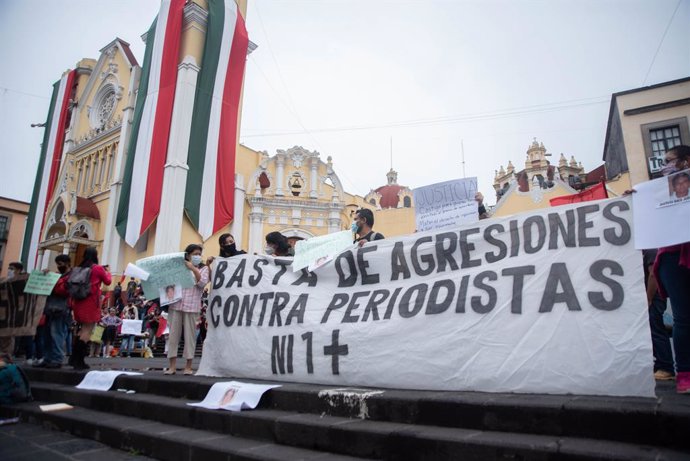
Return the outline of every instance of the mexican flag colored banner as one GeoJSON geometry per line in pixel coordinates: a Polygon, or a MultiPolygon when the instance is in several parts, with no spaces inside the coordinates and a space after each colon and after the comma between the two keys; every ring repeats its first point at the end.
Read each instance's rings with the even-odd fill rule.
{"type": "Polygon", "coordinates": [[[36,261],[38,245],[45,220],[45,215],[56,185],[62,159],[66,131],[68,122],[69,102],[75,82],[76,71],[72,70],[64,74],[61,79],[53,85],[53,91],[48,116],[46,122],[42,146],[32,198],[22,249],[22,260],[29,272],[33,269],[36,261]]]}
{"type": "Polygon", "coordinates": [[[166,160],[177,77],[178,57],[185,0],[163,0],[159,14],[148,32],[146,49],[133,120],[131,137],[127,149],[127,157],[123,179],[122,192],[118,206],[116,225],[118,232],[130,246],[134,246],[141,236],[155,220],[160,210],[162,191],[164,167],[166,160]]]}
{"type": "Polygon", "coordinates": [[[248,37],[244,21],[234,0],[210,0],[206,41],[197,87],[192,121],[188,159],[188,171],[185,200],[185,212],[204,240],[206,240],[233,219],[235,158],[237,145],[239,108],[248,43],[248,37]]]}

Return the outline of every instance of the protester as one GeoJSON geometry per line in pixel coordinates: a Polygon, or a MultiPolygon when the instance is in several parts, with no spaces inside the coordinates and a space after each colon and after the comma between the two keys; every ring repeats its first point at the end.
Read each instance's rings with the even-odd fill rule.
{"type": "Polygon", "coordinates": [[[647,290],[647,297],[650,327],[654,360],[654,376],[656,380],[672,380],[675,376],[675,370],[670,336],[669,332],[664,324],[663,315],[667,306],[666,300],[662,299],[658,292],[656,280],[652,272],[654,261],[658,250],[653,249],[643,250],[643,260],[647,290]]]}
{"type": "Polygon", "coordinates": [[[118,312],[121,312],[124,308],[124,304],[122,298],[122,289],[121,282],[118,282],[115,287],[113,291],[114,305],[118,310],[118,312]]]}
{"type": "MultiPolygon", "coordinates": [[[[662,298],[670,298],[673,315],[673,343],[676,356],[676,389],[678,393],[690,393],[690,241],[681,244],[660,248],[654,264],[653,271],[662,298]]],[[[681,145],[668,150],[665,155],[666,163],[661,172],[665,176],[690,167],[690,146],[681,145]]]]}
{"type": "MultiPolygon", "coordinates": [[[[14,336],[8,336],[0,336],[0,356],[5,357],[5,359],[9,361],[14,354],[14,336]]],[[[5,282],[14,279],[18,275],[22,274],[24,270],[24,265],[18,261],[7,264],[7,276],[2,280],[5,282]]]]}
{"type": "MultiPolygon", "coordinates": [[[[120,357],[130,357],[134,346],[135,340],[135,335],[131,334],[125,334],[127,335],[122,335],[122,339],[120,347],[120,357]]],[[[122,313],[122,320],[138,320],[138,311],[132,303],[129,303],[124,309],[122,313]]]]}
{"type": "Polygon", "coordinates": [[[135,277],[130,277],[130,279],[127,285],[127,291],[128,301],[130,301],[134,299],[136,290],[137,288],[137,283],[134,278],[135,277]]]}
{"type": "Polygon", "coordinates": [[[236,246],[236,242],[232,234],[224,233],[219,238],[220,256],[225,258],[240,255],[246,254],[246,252],[242,250],[238,250],[236,246]]]}
{"type": "Polygon", "coordinates": [[[64,254],[58,254],[55,259],[57,270],[61,275],[53,289],[51,295],[47,297],[44,312],[46,320],[44,327],[44,361],[34,365],[48,368],[60,368],[64,360],[68,333],[72,318],[69,302],[69,293],[67,284],[70,273],[71,263],[69,256],[64,254]]]}
{"type": "Polygon", "coordinates": [[[278,256],[290,256],[290,250],[291,248],[288,241],[286,237],[279,232],[275,231],[270,233],[265,236],[266,246],[265,253],[269,255],[278,256]]]}
{"type": "MultiPolygon", "coordinates": [[[[3,340],[6,344],[10,346],[9,354],[18,357],[25,357],[27,365],[32,365],[37,357],[36,345],[34,340],[34,336],[26,335],[12,338],[9,340],[3,340]]],[[[4,281],[9,281],[25,274],[23,264],[18,261],[12,262],[8,265],[8,274],[4,281]]],[[[38,325],[37,329],[41,327],[38,325]]]]}
{"type": "Polygon", "coordinates": [[[103,357],[110,358],[112,352],[113,344],[117,336],[118,327],[122,324],[122,319],[117,316],[117,310],[114,308],[110,308],[107,316],[102,317],[100,323],[105,328],[102,339],[103,343],[103,357]]]}
{"type": "Polygon", "coordinates": [[[170,305],[168,311],[169,339],[168,350],[169,366],[165,373],[170,375],[176,373],[176,361],[180,336],[184,331],[184,347],[183,356],[186,360],[184,375],[193,375],[192,363],[196,342],[196,324],[201,306],[201,299],[204,287],[209,283],[209,268],[203,264],[202,251],[202,246],[197,244],[189,244],[185,250],[185,265],[192,273],[196,282],[194,286],[182,290],[182,299],[170,305]]]}
{"type": "Polygon", "coordinates": [[[87,343],[96,324],[101,319],[100,312],[101,284],[109,285],[112,281],[111,274],[98,264],[98,253],[96,247],[88,247],[84,252],[82,263],[73,269],[68,280],[69,291],[75,320],[79,325],[79,331],[73,349],[73,365],[75,369],[88,369],[89,367],[84,360],[87,353],[87,343]],[[78,293],[80,287],[77,282],[81,280],[77,275],[84,276],[83,272],[88,272],[88,294],[82,298],[84,293],[78,293]]]}
{"type": "Polygon", "coordinates": [[[489,215],[483,203],[484,198],[482,193],[481,192],[477,192],[474,198],[478,205],[478,216],[480,220],[489,218],[489,215]]]}
{"type": "Polygon", "coordinates": [[[354,220],[352,225],[352,229],[356,236],[355,242],[361,246],[373,240],[380,240],[385,238],[384,235],[373,230],[374,222],[374,216],[372,211],[363,207],[355,212],[354,220]]]}
{"type": "Polygon", "coordinates": [[[157,304],[151,303],[143,320],[147,338],[145,342],[146,347],[153,349],[156,347],[156,343],[161,320],[161,311],[157,304]]]}

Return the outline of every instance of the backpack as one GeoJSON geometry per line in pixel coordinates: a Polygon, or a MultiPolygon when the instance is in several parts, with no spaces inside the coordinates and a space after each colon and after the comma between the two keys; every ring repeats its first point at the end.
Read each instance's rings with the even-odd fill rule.
{"type": "Polygon", "coordinates": [[[28,379],[22,370],[14,364],[8,364],[0,369],[0,404],[9,404],[29,401],[33,400],[28,379]]]}
{"type": "Polygon", "coordinates": [[[71,298],[78,300],[86,299],[91,293],[91,280],[90,282],[91,267],[73,267],[68,280],[68,291],[71,298]]]}

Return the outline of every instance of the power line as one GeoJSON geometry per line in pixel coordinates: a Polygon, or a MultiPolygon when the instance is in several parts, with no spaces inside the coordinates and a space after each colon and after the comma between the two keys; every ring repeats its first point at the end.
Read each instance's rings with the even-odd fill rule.
{"type": "MultiPolygon", "coordinates": [[[[544,113],[591,105],[610,103],[610,96],[572,100],[513,108],[495,111],[470,114],[436,117],[375,124],[311,129],[311,133],[355,131],[379,129],[383,128],[429,126],[506,118],[537,113],[544,113]]],[[[301,134],[301,131],[278,131],[266,133],[250,134],[242,135],[246,137],[258,137],[277,136],[301,134]]]]}
{"type": "Polygon", "coordinates": [[[678,10],[683,0],[679,0],[667,24],[661,39],[650,64],[642,84],[644,86],[646,83],[648,78],[656,59],[659,52],[663,44],[669,29],[678,10]]]}
{"type": "Polygon", "coordinates": [[[0,86],[0,90],[4,92],[10,92],[19,94],[32,97],[49,100],[51,98],[49,97],[35,94],[29,93],[22,91],[0,86]]]}

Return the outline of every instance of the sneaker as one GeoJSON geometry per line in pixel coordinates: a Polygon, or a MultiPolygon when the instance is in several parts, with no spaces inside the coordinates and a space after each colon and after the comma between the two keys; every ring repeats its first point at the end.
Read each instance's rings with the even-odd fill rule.
{"type": "Polygon", "coordinates": [[[670,372],[665,370],[659,369],[654,374],[654,376],[655,380],[660,381],[665,381],[672,380],[675,378],[674,374],[670,372]]]}
{"type": "Polygon", "coordinates": [[[690,372],[678,372],[677,375],[676,389],[677,393],[682,394],[690,394],[690,372]]]}

